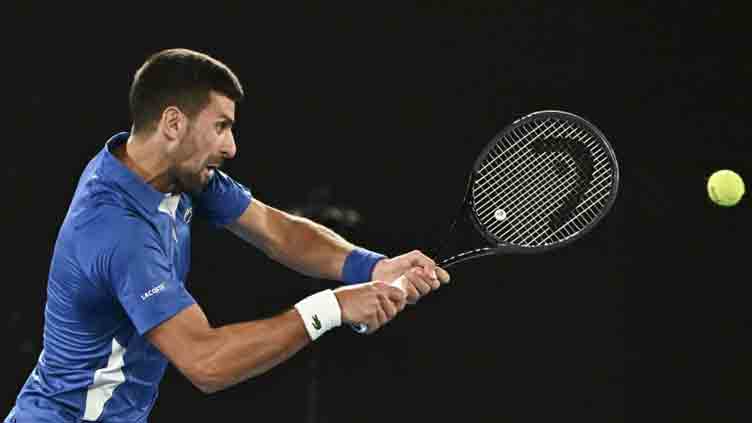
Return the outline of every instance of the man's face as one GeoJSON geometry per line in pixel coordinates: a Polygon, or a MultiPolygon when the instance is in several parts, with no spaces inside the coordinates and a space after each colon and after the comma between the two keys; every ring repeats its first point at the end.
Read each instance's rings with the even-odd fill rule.
{"type": "Polygon", "coordinates": [[[232,128],[235,118],[235,103],[227,97],[212,90],[209,103],[196,117],[190,120],[186,134],[175,157],[173,172],[176,182],[178,191],[199,192],[206,186],[215,168],[219,168],[225,160],[233,158],[236,152],[236,148],[232,128]]]}

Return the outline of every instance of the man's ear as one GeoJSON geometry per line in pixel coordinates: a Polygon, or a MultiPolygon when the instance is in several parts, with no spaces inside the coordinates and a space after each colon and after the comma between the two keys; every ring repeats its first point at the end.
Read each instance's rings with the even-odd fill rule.
{"type": "Polygon", "coordinates": [[[160,130],[168,141],[173,141],[181,139],[186,132],[188,124],[186,115],[176,106],[169,106],[163,111],[159,125],[160,130]]]}

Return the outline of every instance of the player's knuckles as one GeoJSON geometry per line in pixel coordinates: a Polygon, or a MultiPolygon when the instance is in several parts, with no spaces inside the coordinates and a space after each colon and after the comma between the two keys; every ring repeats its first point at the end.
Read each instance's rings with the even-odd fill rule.
{"type": "Polygon", "coordinates": [[[389,321],[395,318],[398,313],[398,311],[396,308],[392,307],[391,309],[386,309],[385,311],[386,321],[389,321]]]}
{"type": "Polygon", "coordinates": [[[411,284],[409,284],[406,289],[406,302],[410,304],[414,304],[417,303],[421,296],[417,289],[411,284]]]}
{"type": "Polygon", "coordinates": [[[406,295],[407,295],[405,291],[401,288],[397,287],[390,287],[390,291],[388,297],[391,300],[400,302],[405,301],[406,295]]]}
{"type": "Polygon", "coordinates": [[[382,299],[378,299],[372,304],[371,313],[372,317],[376,319],[378,319],[381,314],[385,313],[384,306],[385,303],[388,303],[389,300],[385,297],[382,299]]]}
{"type": "Polygon", "coordinates": [[[415,288],[420,292],[421,296],[427,294],[431,292],[431,286],[421,279],[416,279],[415,288]]]}
{"type": "Polygon", "coordinates": [[[394,303],[395,308],[396,306],[397,312],[398,312],[402,311],[406,305],[407,303],[407,295],[405,295],[402,299],[394,303]]]}
{"type": "Polygon", "coordinates": [[[424,270],[416,270],[413,274],[412,278],[415,280],[415,284],[421,286],[427,287],[428,291],[433,288],[433,281],[424,270]]]}
{"type": "Polygon", "coordinates": [[[406,302],[413,304],[419,300],[421,296],[420,292],[418,290],[411,286],[406,290],[405,301],[406,302]]]}
{"type": "Polygon", "coordinates": [[[435,266],[435,262],[429,257],[420,251],[419,250],[415,250],[411,252],[411,257],[418,265],[432,268],[435,266]]]}
{"type": "Polygon", "coordinates": [[[379,290],[383,290],[387,288],[388,286],[388,284],[382,281],[373,281],[371,285],[372,289],[379,290]]]}
{"type": "Polygon", "coordinates": [[[379,301],[376,299],[370,299],[372,300],[368,302],[367,306],[364,310],[368,317],[369,318],[375,318],[381,306],[379,301]]]}
{"type": "Polygon", "coordinates": [[[427,256],[421,253],[422,261],[427,268],[428,270],[432,270],[434,268],[436,264],[434,260],[427,256]]]}
{"type": "Polygon", "coordinates": [[[438,282],[439,280],[436,270],[437,267],[433,265],[423,269],[423,272],[426,278],[431,279],[429,280],[434,281],[438,282]]]}
{"type": "Polygon", "coordinates": [[[379,298],[387,297],[385,298],[393,297],[396,295],[400,295],[401,292],[403,292],[401,287],[389,284],[383,284],[378,287],[376,294],[379,298]]]}
{"type": "Polygon", "coordinates": [[[397,313],[402,312],[406,306],[408,300],[406,296],[405,300],[400,302],[396,305],[397,309],[397,313]]]}
{"type": "Polygon", "coordinates": [[[395,305],[391,303],[388,299],[383,299],[385,300],[382,300],[381,306],[385,313],[387,317],[387,318],[391,319],[392,318],[396,315],[397,311],[395,305]]]}
{"type": "Polygon", "coordinates": [[[440,286],[441,284],[439,280],[438,279],[434,279],[428,278],[426,282],[433,290],[437,290],[440,286]]]}
{"type": "Polygon", "coordinates": [[[388,300],[388,293],[385,291],[380,291],[375,294],[374,298],[377,304],[380,306],[383,302],[388,300]]]}
{"type": "Polygon", "coordinates": [[[420,268],[414,268],[405,274],[406,279],[409,281],[412,286],[418,288],[426,284],[426,278],[421,273],[420,268]]]}

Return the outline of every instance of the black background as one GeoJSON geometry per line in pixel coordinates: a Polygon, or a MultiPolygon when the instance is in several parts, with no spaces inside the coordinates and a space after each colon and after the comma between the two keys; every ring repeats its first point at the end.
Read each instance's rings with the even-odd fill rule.
{"type": "MultiPolygon", "coordinates": [[[[264,202],[288,210],[304,206],[323,191],[328,202],[358,211],[363,219],[357,228],[338,227],[351,241],[391,255],[426,247],[436,230],[444,227],[462,195],[467,171],[477,153],[498,130],[520,116],[541,109],[563,109],[594,121],[611,141],[622,167],[621,193],[611,213],[594,232],[568,248],[543,255],[490,258],[455,267],[452,283],[410,308],[377,334],[364,338],[344,329],[333,331],[285,363],[259,377],[208,397],[202,394],[170,367],[150,421],[411,421],[625,421],[749,421],[751,380],[746,239],[750,237],[749,198],[734,208],[720,208],[707,201],[705,179],[716,169],[731,168],[750,179],[750,32],[743,7],[681,3],[631,7],[586,3],[435,3],[375,9],[371,4],[284,5],[274,8],[242,3],[114,7],[58,10],[33,2],[15,6],[5,33],[5,174],[3,219],[5,277],[0,320],[4,342],[1,410],[9,409],[40,352],[47,271],[54,241],[82,168],[113,133],[130,128],[126,96],[133,73],[148,55],[164,48],[184,47],[206,52],[230,65],[244,84],[248,99],[237,108],[238,155],[227,170],[264,202]]],[[[335,284],[302,277],[267,259],[251,245],[195,222],[190,289],[214,325],[272,316],[308,294],[335,284]]]]}

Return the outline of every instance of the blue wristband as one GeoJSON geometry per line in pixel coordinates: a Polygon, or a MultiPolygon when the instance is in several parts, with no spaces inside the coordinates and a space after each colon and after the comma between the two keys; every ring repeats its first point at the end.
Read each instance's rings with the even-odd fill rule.
{"type": "Polygon", "coordinates": [[[342,271],[342,281],[347,284],[352,284],[366,282],[371,280],[373,268],[379,260],[386,258],[386,256],[357,246],[346,258],[342,271]]]}

